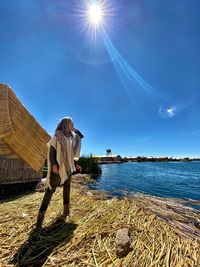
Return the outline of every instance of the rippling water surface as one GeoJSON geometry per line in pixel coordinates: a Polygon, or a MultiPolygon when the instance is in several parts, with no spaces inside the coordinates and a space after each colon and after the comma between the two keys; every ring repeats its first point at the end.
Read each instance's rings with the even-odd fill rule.
{"type": "Polygon", "coordinates": [[[173,197],[177,198],[186,199],[200,200],[200,162],[170,162],[166,163],[162,162],[154,163],[130,163],[113,164],[109,164],[101,165],[102,171],[102,175],[98,179],[96,184],[92,185],[92,189],[104,190],[108,191],[114,195],[120,196],[128,192],[140,192],[150,194],[155,196],[168,197],[173,197]]]}

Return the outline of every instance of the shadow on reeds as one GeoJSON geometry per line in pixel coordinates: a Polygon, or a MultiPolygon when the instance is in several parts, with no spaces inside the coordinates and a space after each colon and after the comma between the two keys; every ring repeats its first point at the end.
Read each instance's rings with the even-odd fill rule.
{"type": "Polygon", "coordinates": [[[38,230],[32,230],[28,239],[19,249],[13,257],[10,262],[11,264],[15,264],[18,266],[41,267],[56,247],[62,243],[65,244],[69,242],[73,236],[73,231],[77,228],[77,224],[72,223],[74,222],[66,223],[65,221],[61,221],[57,220],[56,222],[45,228],[38,230]]]}
{"type": "Polygon", "coordinates": [[[16,194],[5,195],[1,196],[0,194],[0,204],[14,201],[27,196],[32,194],[36,192],[34,191],[27,191],[27,192],[16,194]]]}
{"type": "Polygon", "coordinates": [[[35,192],[36,186],[38,183],[38,181],[34,182],[25,183],[9,184],[0,184],[0,203],[2,203],[12,201],[25,196],[31,194],[35,192]]]}

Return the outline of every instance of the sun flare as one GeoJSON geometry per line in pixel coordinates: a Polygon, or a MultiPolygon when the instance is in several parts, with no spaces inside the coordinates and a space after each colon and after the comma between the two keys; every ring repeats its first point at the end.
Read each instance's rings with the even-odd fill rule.
{"type": "Polygon", "coordinates": [[[81,29],[81,32],[86,32],[95,44],[97,44],[96,41],[101,39],[98,38],[101,37],[102,32],[105,31],[109,33],[113,31],[114,17],[115,17],[116,9],[115,0],[80,0],[84,3],[82,5],[76,8],[76,14],[75,18],[79,18],[79,25],[80,25],[79,29],[81,29]]]}
{"type": "Polygon", "coordinates": [[[103,20],[103,12],[101,6],[98,4],[94,4],[90,6],[88,12],[88,18],[91,23],[92,24],[96,25],[96,26],[101,24],[103,20]]]}

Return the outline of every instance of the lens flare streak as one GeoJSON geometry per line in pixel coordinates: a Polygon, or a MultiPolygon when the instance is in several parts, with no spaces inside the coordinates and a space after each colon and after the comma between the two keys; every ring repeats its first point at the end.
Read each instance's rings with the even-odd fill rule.
{"type": "Polygon", "coordinates": [[[115,14],[113,6],[115,6],[112,0],[108,2],[108,0],[94,0],[90,1],[84,2],[83,9],[80,13],[84,21],[83,26],[83,30],[86,30],[92,38],[95,44],[97,44],[97,38],[99,42],[102,41],[104,45],[120,79],[128,94],[132,97],[134,93],[135,96],[143,94],[151,96],[153,100],[153,98],[164,98],[159,90],[155,90],[151,85],[142,78],[124,58],[117,49],[114,45],[109,36],[112,31],[112,21],[115,14]]]}
{"type": "Polygon", "coordinates": [[[141,89],[150,95],[154,95],[154,96],[158,94],[155,89],[144,80],[127,62],[121,55],[115,47],[108,36],[104,29],[102,27],[102,35],[105,45],[114,65],[115,68],[121,80],[121,81],[127,90],[134,89],[141,91],[141,89]]]}

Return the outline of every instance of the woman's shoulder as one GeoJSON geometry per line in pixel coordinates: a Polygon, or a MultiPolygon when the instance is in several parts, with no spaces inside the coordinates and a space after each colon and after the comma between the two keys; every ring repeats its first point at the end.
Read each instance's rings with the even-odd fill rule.
{"type": "Polygon", "coordinates": [[[50,148],[50,146],[56,147],[57,139],[56,135],[55,134],[52,138],[47,144],[50,148]]]}

